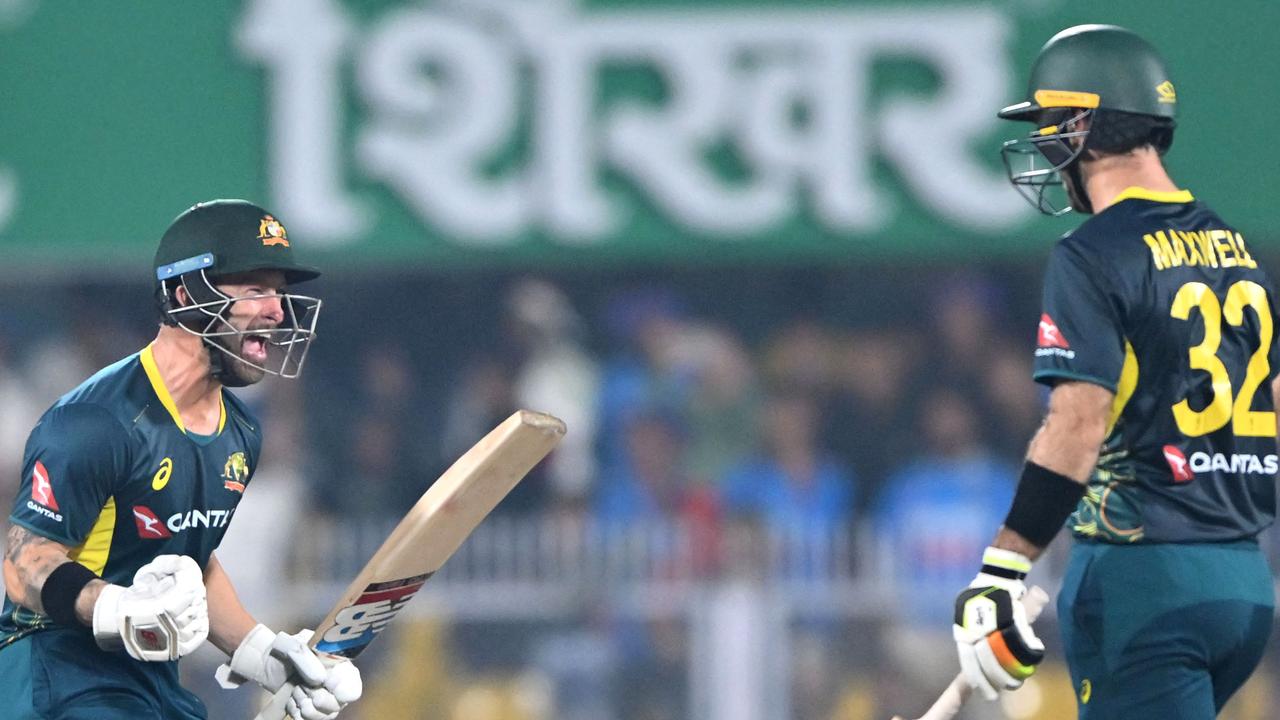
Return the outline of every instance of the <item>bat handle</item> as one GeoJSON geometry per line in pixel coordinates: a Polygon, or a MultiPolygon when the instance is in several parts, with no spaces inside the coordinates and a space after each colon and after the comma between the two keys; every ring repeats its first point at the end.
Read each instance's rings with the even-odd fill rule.
{"type": "MultiPolygon", "coordinates": [[[[952,720],[958,713],[972,692],[972,688],[965,679],[964,674],[958,674],[929,710],[917,720],[952,720]]],[[[1035,622],[1050,599],[1048,595],[1040,586],[1032,586],[1024,596],[1022,602],[1026,609],[1028,622],[1035,622]]],[[[895,716],[892,720],[902,720],[901,716],[895,716]]]]}
{"type": "Polygon", "coordinates": [[[294,687],[291,683],[285,683],[272,697],[271,701],[255,716],[254,720],[283,720],[288,717],[286,706],[294,687]]]}
{"type": "Polygon", "coordinates": [[[956,676],[951,683],[929,710],[917,720],[951,720],[956,717],[971,693],[972,689],[962,674],[956,676]]]}

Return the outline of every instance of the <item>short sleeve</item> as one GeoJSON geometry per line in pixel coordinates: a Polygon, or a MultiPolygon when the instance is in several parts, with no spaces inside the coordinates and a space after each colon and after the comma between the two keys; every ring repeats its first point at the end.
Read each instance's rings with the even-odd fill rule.
{"type": "Polygon", "coordinates": [[[80,403],[56,407],[47,412],[31,433],[25,450],[21,482],[9,520],[41,535],[70,546],[77,546],[84,541],[107,501],[128,477],[130,458],[128,433],[116,418],[100,406],[80,403]]]}
{"type": "Polygon", "coordinates": [[[1120,376],[1125,357],[1124,332],[1117,300],[1105,288],[1107,278],[1084,257],[1078,244],[1063,242],[1056,246],[1050,258],[1045,278],[1041,314],[1038,327],[1033,376],[1039,382],[1052,385],[1061,380],[1080,380],[1096,384],[1114,391],[1120,376]]]}

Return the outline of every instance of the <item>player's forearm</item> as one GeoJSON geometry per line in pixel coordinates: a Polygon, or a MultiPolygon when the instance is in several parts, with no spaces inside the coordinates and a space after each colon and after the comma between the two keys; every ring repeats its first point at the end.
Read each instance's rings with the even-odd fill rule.
{"type": "MultiPolygon", "coordinates": [[[[54,570],[70,561],[67,547],[50,539],[37,535],[18,525],[13,525],[7,533],[7,545],[4,560],[4,573],[7,593],[17,604],[40,613],[46,612],[40,595],[45,583],[54,570]]],[[[99,580],[87,584],[77,600],[77,613],[82,621],[91,623],[93,603],[105,582],[99,580]]]]}
{"type": "Polygon", "coordinates": [[[991,546],[1018,553],[1030,560],[1035,562],[1045,549],[1036,545],[1018,533],[1002,526],[991,546]]]}
{"type": "Polygon", "coordinates": [[[1018,553],[1033,561],[1041,554],[1073,509],[1096,465],[1105,436],[1114,395],[1104,387],[1082,382],[1065,382],[1056,387],[1051,396],[1049,412],[1030,444],[1027,459],[1010,514],[993,543],[994,547],[1018,553]]]}
{"type": "Polygon", "coordinates": [[[258,623],[241,603],[229,577],[215,556],[211,556],[205,570],[205,583],[207,594],[210,626],[209,641],[230,656],[258,623]]]}
{"type": "Polygon", "coordinates": [[[91,580],[79,594],[76,601],[75,609],[78,620],[87,627],[93,627],[93,620],[94,608],[103,590],[108,584],[105,580],[91,580]]]}
{"type": "Polygon", "coordinates": [[[1086,483],[1096,465],[1106,432],[1105,419],[1097,414],[1078,413],[1074,408],[1056,408],[1051,407],[1044,422],[1031,441],[1026,459],[1082,483],[1086,483]]]}

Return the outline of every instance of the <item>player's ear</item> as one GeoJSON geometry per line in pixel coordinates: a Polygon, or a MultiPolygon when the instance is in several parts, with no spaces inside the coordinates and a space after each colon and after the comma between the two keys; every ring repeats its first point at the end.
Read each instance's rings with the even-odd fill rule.
{"type": "Polygon", "coordinates": [[[173,295],[176,307],[184,307],[193,304],[186,288],[181,283],[177,283],[173,289],[173,295]]]}

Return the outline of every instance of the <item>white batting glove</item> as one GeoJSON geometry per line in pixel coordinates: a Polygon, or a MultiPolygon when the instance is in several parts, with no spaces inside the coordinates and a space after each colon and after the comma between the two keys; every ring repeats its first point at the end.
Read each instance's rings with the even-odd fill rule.
{"type": "Polygon", "coordinates": [[[999,689],[1014,690],[1035,672],[1036,666],[1044,658],[1044,646],[1031,627],[1022,598],[1027,593],[1023,580],[1031,565],[1030,560],[1018,553],[990,547],[984,552],[982,571],[957,598],[953,631],[963,673],[968,684],[989,700],[996,700],[999,689]]]}
{"type": "Polygon", "coordinates": [[[320,687],[295,686],[286,704],[286,709],[293,720],[333,720],[345,706],[361,697],[362,693],[362,681],[359,671],[349,659],[325,654],[318,654],[328,673],[320,687]]]}
{"type": "Polygon", "coordinates": [[[101,592],[93,610],[93,633],[98,646],[107,650],[124,649],[130,656],[140,661],[163,662],[173,661],[192,652],[206,640],[209,628],[206,592],[200,567],[189,557],[177,555],[161,555],[137,571],[129,588],[109,583],[101,592]]]}
{"type": "Polygon", "coordinates": [[[219,667],[216,676],[223,689],[234,689],[250,679],[273,694],[289,683],[294,685],[285,709],[294,720],[332,720],[341,709],[361,696],[362,684],[359,671],[348,659],[317,652],[307,644],[313,635],[312,630],[303,630],[293,635],[275,633],[260,623],[245,638],[227,663],[219,667]]]}

